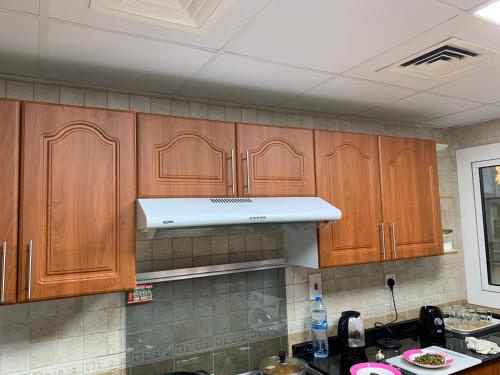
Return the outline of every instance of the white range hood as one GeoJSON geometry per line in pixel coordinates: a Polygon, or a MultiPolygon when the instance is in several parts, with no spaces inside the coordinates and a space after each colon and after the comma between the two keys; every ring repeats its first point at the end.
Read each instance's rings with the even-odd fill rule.
{"type": "Polygon", "coordinates": [[[319,268],[317,236],[318,222],[329,224],[341,218],[341,211],[320,198],[314,197],[293,197],[255,198],[153,198],[139,199],[137,205],[137,228],[156,238],[210,235],[219,231],[233,231],[258,232],[272,230],[282,231],[284,235],[284,258],[271,259],[197,267],[140,273],[135,276],[138,283],[159,282],[243,272],[285,267],[287,265],[293,265],[314,268],[319,268]]]}
{"type": "Polygon", "coordinates": [[[227,225],[275,223],[320,222],[332,222],[341,218],[340,210],[318,197],[274,197],[272,198],[153,198],[139,199],[137,207],[137,228],[141,230],[154,229],[181,228],[227,225]]]}

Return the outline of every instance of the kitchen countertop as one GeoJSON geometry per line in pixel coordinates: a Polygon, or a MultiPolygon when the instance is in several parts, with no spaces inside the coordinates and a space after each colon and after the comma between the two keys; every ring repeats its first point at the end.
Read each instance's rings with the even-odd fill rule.
{"type": "MultiPolygon", "coordinates": [[[[349,355],[338,351],[340,345],[336,337],[330,337],[329,342],[330,346],[333,350],[329,357],[324,359],[316,358],[311,354],[311,343],[298,344],[293,346],[293,354],[306,360],[309,364],[311,368],[324,375],[350,375],[349,369],[352,364],[349,360],[349,355]]],[[[391,327],[396,336],[401,339],[402,347],[396,350],[391,350],[387,349],[382,351],[386,359],[397,356],[410,349],[421,348],[417,333],[418,325],[418,320],[409,320],[397,324],[391,327]]],[[[467,349],[463,336],[447,332],[446,343],[443,347],[456,352],[480,359],[483,364],[492,361],[500,360],[500,353],[495,355],[481,355],[467,349]]],[[[375,341],[381,337],[387,336],[387,332],[380,328],[373,328],[366,331],[366,336],[367,346],[365,351],[369,362],[375,362],[375,355],[377,352],[375,341]]],[[[492,341],[500,345],[500,328],[496,327],[494,331],[484,333],[480,333],[477,337],[492,341]]],[[[414,375],[413,373],[400,369],[402,375],[414,375]]]]}

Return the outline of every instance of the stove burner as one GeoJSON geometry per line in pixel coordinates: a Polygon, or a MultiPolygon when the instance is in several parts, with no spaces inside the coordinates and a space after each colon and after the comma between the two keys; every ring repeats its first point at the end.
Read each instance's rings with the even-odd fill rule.
{"type": "Polygon", "coordinates": [[[399,349],[401,346],[401,341],[396,339],[390,338],[381,338],[376,341],[377,348],[378,347],[382,349],[399,349]]]}

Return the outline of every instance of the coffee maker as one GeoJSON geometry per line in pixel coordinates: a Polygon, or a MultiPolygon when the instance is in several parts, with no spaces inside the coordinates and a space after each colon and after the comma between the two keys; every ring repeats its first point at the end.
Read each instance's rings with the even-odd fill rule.
{"type": "Polygon", "coordinates": [[[420,309],[419,319],[420,331],[419,335],[421,347],[426,347],[434,345],[442,346],[446,344],[445,334],[444,319],[441,310],[435,306],[422,306],[420,309]]]}

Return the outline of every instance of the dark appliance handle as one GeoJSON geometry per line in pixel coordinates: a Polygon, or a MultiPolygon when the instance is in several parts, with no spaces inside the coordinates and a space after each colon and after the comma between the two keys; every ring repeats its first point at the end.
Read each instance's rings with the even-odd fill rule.
{"type": "Polygon", "coordinates": [[[349,317],[345,315],[344,315],[339,319],[338,326],[338,336],[340,339],[342,343],[345,348],[348,348],[348,325],[349,317]]]}

